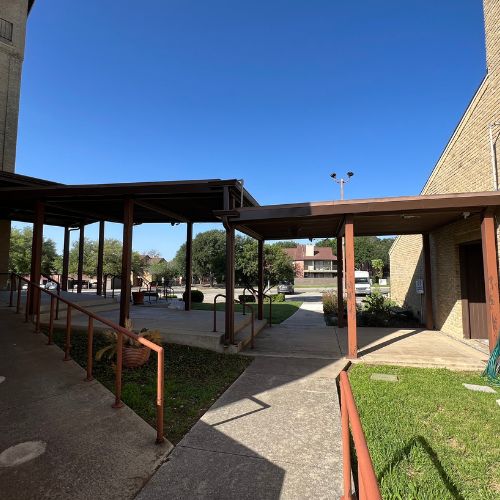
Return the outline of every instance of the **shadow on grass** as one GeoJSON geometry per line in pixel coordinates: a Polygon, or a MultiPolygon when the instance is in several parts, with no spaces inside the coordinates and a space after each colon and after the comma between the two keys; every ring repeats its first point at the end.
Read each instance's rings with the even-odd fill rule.
{"type": "Polygon", "coordinates": [[[460,493],[457,487],[445,470],[442,465],[437,454],[427,441],[423,436],[417,436],[410,440],[405,447],[395,454],[390,464],[387,465],[378,476],[379,484],[385,475],[402,461],[410,455],[412,449],[417,446],[421,446],[429,457],[440,476],[443,483],[453,498],[457,500],[466,500],[460,493]]]}

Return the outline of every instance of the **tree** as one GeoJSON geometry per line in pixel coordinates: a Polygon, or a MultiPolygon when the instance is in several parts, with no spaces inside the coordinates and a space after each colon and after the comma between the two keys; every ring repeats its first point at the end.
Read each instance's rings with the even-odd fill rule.
{"type": "MultiPolygon", "coordinates": [[[[109,238],[104,240],[103,265],[103,274],[108,275],[120,276],[122,269],[122,243],[118,240],[109,238]]],[[[93,278],[97,276],[98,242],[85,238],[84,242],[83,263],[83,274],[93,278]]],[[[78,271],[79,242],[75,241],[70,249],[69,270],[70,274],[76,275],[78,271]]],[[[136,274],[141,274],[143,270],[143,265],[140,253],[133,250],[131,259],[132,263],[132,271],[136,274]]]]}
{"type": "Polygon", "coordinates": [[[169,262],[165,260],[162,260],[151,264],[148,267],[148,272],[152,277],[154,281],[158,282],[162,280],[162,278],[167,282],[173,280],[176,276],[176,271],[172,262],[169,262]]]}
{"type": "Polygon", "coordinates": [[[219,281],[224,281],[225,277],[225,231],[221,230],[210,230],[199,234],[193,239],[192,246],[192,254],[193,273],[201,278],[207,277],[212,286],[215,280],[219,281]]]}
{"type": "Polygon", "coordinates": [[[374,272],[374,276],[378,279],[377,280],[383,277],[384,263],[382,259],[373,259],[371,262],[372,268],[374,272]]]}
{"type": "MultiPolygon", "coordinates": [[[[389,250],[395,238],[379,238],[375,236],[361,236],[354,238],[355,264],[356,268],[360,270],[370,270],[372,267],[372,260],[379,259],[383,262],[384,269],[388,269],[389,263],[389,250]]],[[[316,243],[316,246],[321,247],[330,246],[335,255],[337,251],[336,239],[327,238],[316,243]]]]}
{"type": "MultiPolygon", "coordinates": [[[[265,245],[264,250],[264,279],[268,284],[268,289],[281,281],[293,281],[294,272],[292,259],[283,250],[284,247],[279,243],[265,245]]],[[[256,285],[258,281],[258,242],[250,238],[242,238],[236,250],[235,265],[236,281],[250,287],[256,285]]]]}
{"type": "MultiPolygon", "coordinates": [[[[14,272],[25,275],[30,273],[31,269],[31,258],[33,230],[29,226],[22,229],[12,227],[11,234],[9,260],[9,268],[14,272]]],[[[60,272],[61,260],[57,253],[54,240],[44,238],[42,246],[42,256],[41,269],[42,273],[48,275],[60,272]]]]}

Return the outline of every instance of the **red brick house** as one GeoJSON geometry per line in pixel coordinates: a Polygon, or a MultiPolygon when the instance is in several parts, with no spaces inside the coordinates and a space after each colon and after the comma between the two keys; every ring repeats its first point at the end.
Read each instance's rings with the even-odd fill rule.
{"type": "Polygon", "coordinates": [[[292,258],[294,264],[295,274],[295,284],[315,284],[320,285],[329,284],[333,284],[337,274],[337,258],[333,253],[331,247],[316,247],[310,243],[305,245],[298,245],[294,248],[284,248],[285,252],[292,258]]]}

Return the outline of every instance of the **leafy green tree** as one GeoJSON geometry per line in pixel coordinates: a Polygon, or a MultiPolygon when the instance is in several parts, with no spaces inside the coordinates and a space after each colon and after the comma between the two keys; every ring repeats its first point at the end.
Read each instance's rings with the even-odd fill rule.
{"type": "Polygon", "coordinates": [[[163,278],[167,282],[172,280],[177,276],[176,271],[173,263],[163,260],[149,265],[147,268],[153,279],[153,281],[159,282],[163,278]]]}
{"type": "MultiPolygon", "coordinates": [[[[118,240],[109,238],[104,240],[103,265],[103,273],[109,275],[121,276],[122,263],[122,243],[118,240]]],[[[98,242],[85,238],[84,244],[83,261],[83,273],[92,278],[96,277],[97,273],[98,247],[98,242]]],[[[70,249],[69,270],[70,274],[76,275],[78,271],[79,242],[75,241],[70,249]]],[[[132,251],[132,271],[137,274],[141,274],[143,270],[143,266],[140,252],[132,251]]]]}
{"type": "MultiPolygon", "coordinates": [[[[31,269],[31,259],[32,241],[33,233],[32,228],[28,227],[21,229],[13,227],[11,231],[9,262],[9,268],[13,271],[22,274],[29,274],[31,269]]],[[[50,239],[44,238],[42,248],[42,258],[41,269],[43,274],[52,274],[60,272],[60,268],[61,260],[57,253],[55,242],[50,239]]]]}
{"type": "Polygon", "coordinates": [[[201,278],[205,277],[209,279],[211,286],[215,280],[219,281],[224,281],[225,273],[225,231],[221,230],[210,230],[199,234],[193,239],[192,248],[192,253],[193,273],[197,276],[201,278]]]}
{"type": "Polygon", "coordinates": [[[374,274],[374,275],[377,279],[377,280],[383,277],[384,264],[382,260],[383,259],[372,259],[371,263],[374,274]]]}
{"type": "MultiPolygon", "coordinates": [[[[268,284],[268,289],[281,281],[292,281],[294,276],[294,272],[292,259],[283,250],[283,245],[274,243],[276,244],[268,244],[264,246],[264,279],[268,284]]],[[[236,281],[247,286],[253,286],[257,284],[258,278],[258,242],[250,238],[242,238],[236,250],[235,265],[236,281]]]]}

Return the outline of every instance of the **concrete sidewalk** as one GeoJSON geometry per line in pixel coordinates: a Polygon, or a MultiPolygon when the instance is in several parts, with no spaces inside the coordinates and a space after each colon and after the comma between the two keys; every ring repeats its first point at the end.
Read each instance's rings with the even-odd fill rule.
{"type": "Polygon", "coordinates": [[[33,333],[33,324],[23,322],[23,316],[15,314],[12,308],[0,307],[0,497],[4,500],[56,498],[87,499],[132,499],[172,448],[170,443],[155,445],[156,431],[126,406],[118,410],[112,409],[113,395],[96,381],[84,383],[85,371],[72,361],[62,362],[63,352],[56,346],[46,346],[46,336],[33,333]]]}
{"type": "Polygon", "coordinates": [[[138,496],[138,500],[169,499],[316,499],[338,499],[341,495],[342,472],[341,431],[338,399],[335,378],[346,363],[341,361],[261,357],[256,359],[235,383],[226,391],[183,439],[138,496]]]}

